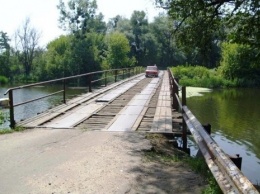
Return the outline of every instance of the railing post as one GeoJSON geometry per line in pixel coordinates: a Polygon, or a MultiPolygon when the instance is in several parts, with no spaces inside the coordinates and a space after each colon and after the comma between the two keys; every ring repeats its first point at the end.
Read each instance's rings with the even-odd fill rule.
{"type": "Polygon", "coordinates": [[[172,102],[171,100],[171,105],[173,108],[173,97],[174,99],[173,86],[174,82],[173,81],[173,77],[171,75],[171,71],[168,69],[169,82],[170,86],[170,94],[172,102]]]}
{"type": "Polygon", "coordinates": [[[15,127],[14,113],[13,98],[13,90],[10,90],[9,93],[9,101],[10,111],[9,109],[10,113],[10,127],[13,128],[15,127]]]}
{"type": "Polygon", "coordinates": [[[211,125],[209,123],[205,125],[203,125],[203,127],[208,134],[210,135],[211,133],[211,125]]]}
{"type": "Polygon", "coordinates": [[[66,104],[66,82],[67,81],[63,80],[63,103],[66,104]]]}
{"type": "Polygon", "coordinates": [[[105,88],[107,85],[107,70],[105,73],[105,88]]]}
{"type": "Polygon", "coordinates": [[[123,69],[123,79],[125,79],[125,74],[124,76],[125,69],[123,69]]]}
{"type": "MultiPolygon", "coordinates": [[[[189,150],[187,148],[187,127],[186,123],[184,119],[184,116],[182,119],[182,134],[183,146],[183,150],[185,151],[189,150]]],[[[182,88],[182,106],[186,106],[186,88],[184,85],[182,88]]],[[[184,114],[184,112],[182,109],[182,114],[184,114]]]]}
{"type": "Polygon", "coordinates": [[[91,79],[92,75],[90,74],[88,77],[88,82],[89,88],[89,92],[92,92],[92,86],[91,79]]]}
{"type": "Polygon", "coordinates": [[[117,82],[117,76],[118,70],[115,70],[114,73],[115,78],[115,82],[117,82]]]}
{"type": "Polygon", "coordinates": [[[178,79],[176,78],[172,78],[172,83],[173,81],[172,86],[172,92],[173,96],[172,103],[172,108],[178,111],[179,107],[178,102],[175,95],[176,94],[178,95],[179,90],[178,92],[178,86],[175,82],[179,83],[178,82],[178,79]]]}

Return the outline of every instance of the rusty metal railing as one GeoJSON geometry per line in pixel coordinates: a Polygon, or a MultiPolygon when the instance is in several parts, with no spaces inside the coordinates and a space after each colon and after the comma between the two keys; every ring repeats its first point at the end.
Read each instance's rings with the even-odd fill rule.
{"type": "Polygon", "coordinates": [[[68,80],[76,79],[77,78],[86,77],[87,81],[86,85],[88,85],[89,91],[90,92],[92,92],[92,84],[104,80],[105,84],[105,86],[107,86],[109,78],[114,77],[114,82],[117,82],[119,76],[123,76],[122,80],[126,77],[130,77],[131,73],[133,75],[140,73],[141,70],[142,72],[142,67],[134,67],[132,68],[113,69],[109,70],[92,72],[73,76],[56,79],[52,80],[35,83],[16,87],[10,88],[5,92],[5,96],[7,93],[9,96],[10,127],[14,128],[16,123],[15,120],[14,115],[15,115],[14,111],[14,107],[20,106],[29,103],[49,97],[61,93],[63,93],[63,103],[66,103],[66,85],[68,84],[68,80]],[[31,87],[42,85],[57,83],[58,82],[62,82],[62,90],[57,91],[48,95],[26,101],[20,103],[14,104],[14,95],[13,91],[31,87]],[[93,75],[100,75],[101,78],[93,80],[91,79],[95,76],[93,75]],[[110,76],[107,75],[110,74],[110,76]]]}
{"type": "Polygon", "coordinates": [[[187,128],[190,131],[194,139],[198,146],[200,151],[204,158],[211,172],[215,178],[223,193],[254,194],[260,194],[253,185],[243,174],[240,170],[223,150],[219,146],[209,134],[188,108],[186,105],[186,87],[180,86],[177,79],[175,79],[170,69],[168,69],[169,76],[170,80],[171,93],[172,101],[172,108],[178,110],[182,112],[183,120],[182,139],[183,137],[183,150],[187,149],[187,128]],[[179,98],[179,91],[182,91],[182,99],[179,98]]]}

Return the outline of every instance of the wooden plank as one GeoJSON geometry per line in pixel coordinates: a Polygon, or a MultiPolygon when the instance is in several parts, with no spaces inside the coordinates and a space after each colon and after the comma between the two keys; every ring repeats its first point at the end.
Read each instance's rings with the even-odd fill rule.
{"type": "Polygon", "coordinates": [[[97,110],[104,105],[102,104],[88,104],[88,105],[81,108],[68,115],[66,115],[62,118],[59,119],[59,120],[51,122],[45,125],[45,127],[56,128],[70,128],[74,126],[80,122],[84,120],[90,116],[97,110]]]}
{"type": "Polygon", "coordinates": [[[49,116],[41,117],[38,119],[28,123],[21,125],[21,126],[30,128],[33,127],[39,126],[48,121],[51,119],[52,119],[62,114],[58,112],[55,113],[50,113],[47,115],[49,116]]]}
{"type": "Polygon", "coordinates": [[[162,133],[163,132],[171,132],[172,130],[172,114],[170,93],[169,89],[170,90],[169,84],[168,73],[165,73],[163,77],[163,79],[160,92],[158,97],[158,101],[157,104],[153,121],[152,126],[150,131],[153,132],[157,131],[158,132],[162,133]]]}

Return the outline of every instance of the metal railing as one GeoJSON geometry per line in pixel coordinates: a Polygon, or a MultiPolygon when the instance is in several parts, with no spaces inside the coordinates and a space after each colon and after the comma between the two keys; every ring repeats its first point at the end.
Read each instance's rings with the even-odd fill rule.
{"type": "Polygon", "coordinates": [[[253,185],[243,174],[240,170],[229,157],[218,145],[192,113],[186,105],[186,87],[178,85],[178,79],[175,79],[170,69],[168,69],[169,76],[170,80],[171,93],[172,101],[172,108],[182,112],[183,120],[182,139],[183,137],[183,150],[187,149],[187,128],[190,131],[194,139],[198,146],[200,151],[204,158],[211,172],[215,178],[221,189],[224,193],[241,193],[260,194],[253,185]],[[182,93],[182,99],[179,98],[179,91],[183,92],[182,93]]]}
{"type": "Polygon", "coordinates": [[[107,86],[108,82],[109,79],[113,79],[114,82],[117,82],[120,76],[124,79],[131,76],[132,73],[134,75],[140,73],[143,69],[140,67],[134,67],[132,68],[113,69],[109,70],[92,72],[73,76],[56,79],[52,80],[35,83],[16,87],[10,88],[5,92],[5,96],[7,93],[9,96],[10,121],[10,127],[13,128],[15,127],[14,108],[15,107],[19,106],[39,100],[62,93],[63,93],[63,103],[66,103],[66,85],[68,85],[68,80],[76,79],[79,78],[86,77],[88,88],[89,92],[92,92],[92,85],[95,83],[103,81],[104,82],[104,86],[107,86]],[[14,104],[14,95],[13,91],[31,87],[42,85],[57,83],[58,82],[62,82],[62,90],[60,90],[50,94],[26,101],[20,103],[14,104]],[[92,79],[95,75],[99,75],[99,79],[92,80],[92,79]]]}

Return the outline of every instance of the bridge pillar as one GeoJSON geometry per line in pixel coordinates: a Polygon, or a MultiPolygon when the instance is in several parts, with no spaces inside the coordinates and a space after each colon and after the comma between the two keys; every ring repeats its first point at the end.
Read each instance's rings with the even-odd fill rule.
{"type": "Polygon", "coordinates": [[[88,78],[88,79],[89,92],[92,92],[92,82],[91,84],[92,75],[89,75],[88,78]]]}
{"type": "Polygon", "coordinates": [[[13,92],[11,89],[9,92],[9,101],[10,111],[9,109],[10,113],[10,127],[13,128],[15,127],[14,111],[13,96],[13,92]]]}

